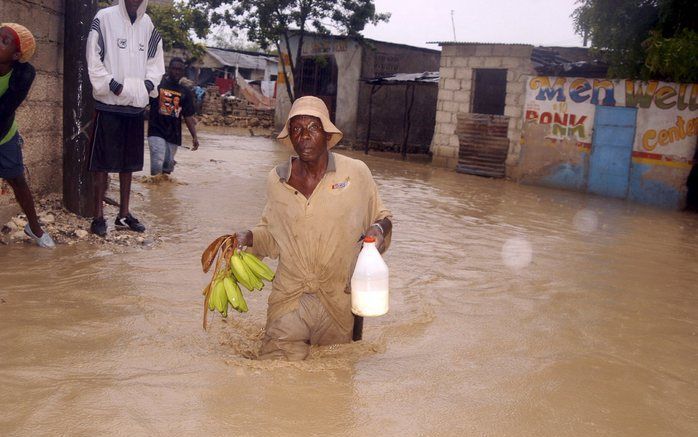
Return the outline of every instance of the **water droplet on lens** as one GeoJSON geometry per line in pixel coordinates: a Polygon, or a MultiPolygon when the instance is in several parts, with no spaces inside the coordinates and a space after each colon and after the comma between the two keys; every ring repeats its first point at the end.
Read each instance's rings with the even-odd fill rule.
{"type": "Polygon", "coordinates": [[[586,234],[593,233],[598,227],[598,216],[593,210],[583,209],[576,213],[573,219],[573,225],[575,229],[579,232],[586,234]]]}
{"type": "Polygon", "coordinates": [[[510,268],[518,270],[528,266],[531,263],[533,251],[530,242],[524,238],[520,237],[515,237],[506,240],[502,248],[501,254],[503,263],[510,268]]]}

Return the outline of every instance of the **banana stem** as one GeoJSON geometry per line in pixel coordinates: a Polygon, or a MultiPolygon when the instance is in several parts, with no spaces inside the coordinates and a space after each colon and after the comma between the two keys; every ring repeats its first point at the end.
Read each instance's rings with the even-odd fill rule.
{"type": "Polygon", "coordinates": [[[230,258],[237,247],[237,243],[238,241],[235,235],[226,235],[216,239],[211,246],[215,247],[215,244],[219,244],[214,256],[215,263],[215,267],[213,270],[211,279],[207,287],[204,297],[204,305],[203,328],[206,332],[207,328],[208,306],[212,292],[212,285],[216,278],[216,277],[230,268],[229,261],[230,258]],[[221,269],[221,263],[223,263],[223,269],[221,269]]]}

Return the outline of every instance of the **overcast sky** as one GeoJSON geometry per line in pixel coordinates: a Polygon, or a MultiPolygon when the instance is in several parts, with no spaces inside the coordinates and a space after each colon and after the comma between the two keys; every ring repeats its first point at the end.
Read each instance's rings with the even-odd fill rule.
{"type": "Polygon", "coordinates": [[[378,12],[391,12],[391,17],[388,23],[381,23],[377,26],[369,25],[363,33],[366,37],[377,40],[434,48],[439,46],[426,44],[429,41],[453,41],[453,27],[451,21],[451,10],[454,10],[456,41],[471,42],[525,43],[536,45],[582,46],[582,38],[574,34],[572,21],[570,15],[574,9],[575,0],[374,0],[378,12]]]}

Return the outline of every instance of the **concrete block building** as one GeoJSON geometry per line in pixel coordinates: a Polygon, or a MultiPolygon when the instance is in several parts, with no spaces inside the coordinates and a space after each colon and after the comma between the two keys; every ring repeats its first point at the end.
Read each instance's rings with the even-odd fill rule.
{"type": "Polygon", "coordinates": [[[431,148],[434,164],[470,173],[501,177],[505,175],[505,164],[515,164],[518,154],[518,140],[522,126],[526,76],[535,73],[531,57],[533,46],[521,44],[491,44],[443,42],[440,66],[440,78],[435,130],[431,148]]]}
{"type": "Polygon", "coordinates": [[[538,74],[554,74],[559,70],[565,70],[565,74],[605,75],[605,66],[594,62],[586,48],[547,47],[536,47],[524,44],[496,44],[461,42],[441,42],[440,78],[435,129],[431,147],[434,164],[467,173],[493,177],[511,176],[515,173],[519,159],[521,130],[523,125],[525,90],[528,77],[538,74]]]}

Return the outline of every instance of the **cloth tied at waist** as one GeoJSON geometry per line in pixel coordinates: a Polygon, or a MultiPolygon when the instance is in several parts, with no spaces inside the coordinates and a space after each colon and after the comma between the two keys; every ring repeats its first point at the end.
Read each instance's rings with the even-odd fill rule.
{"type": "Polygon", "coordinates": [[[301,287],[304,293],[317,293],[321,291],[321,287],[320,282],[316,277],[305,277],[301,283],[301,287]]]}

